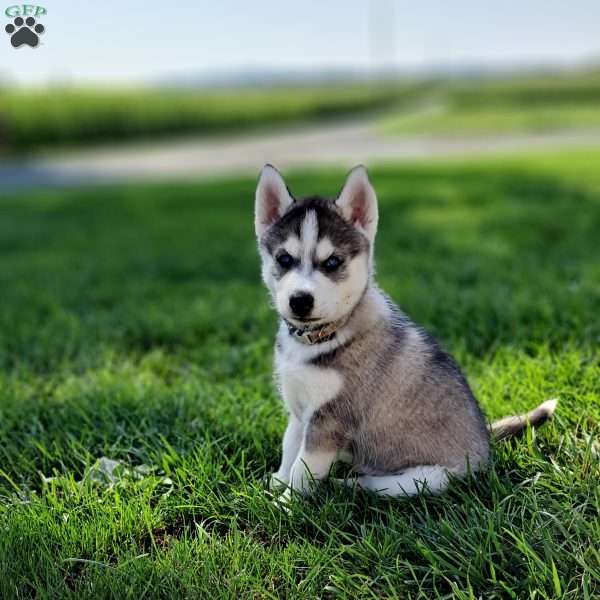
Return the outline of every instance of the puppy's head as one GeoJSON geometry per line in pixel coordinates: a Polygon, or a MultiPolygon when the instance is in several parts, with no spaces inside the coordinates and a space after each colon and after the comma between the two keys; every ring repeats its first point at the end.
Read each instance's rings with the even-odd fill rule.
{"type": "Polygon", "coordinates": [[[255,226],[262,263],[262,277],[269,290],[276,308],[280,315],[300,329],[310,329],[344,318],[357,304],[365,290],[371,274],[373,249],[378,219],[377,200],[365,168],[359,165],[350,172],[340,193],[335,200],[313,197],[294,200],[280,173],[273,167],[268,165],[262,170],[256,191],[255,226]]]}

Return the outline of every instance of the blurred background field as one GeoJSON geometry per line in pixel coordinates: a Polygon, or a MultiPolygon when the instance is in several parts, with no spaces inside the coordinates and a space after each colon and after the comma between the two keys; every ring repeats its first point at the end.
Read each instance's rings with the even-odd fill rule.
{"type": "Polygon", "coordinates": [[[430,94],[422,95],[419,102],[412,105],[412,110],[400,110],[384,119],[382,126],[383,132],[391,134],[487,135],[491,134],[563,131],[600,127],[600,70],[591,70],[587,72],[569,72],[517,74],[510,77],[505,76],[473,78],[467,81],[452,81],[435,87],[430,94]]]}
{"type": "Polygon", "coordinates": [[[269,86],[255,87],[191,89],[185,88],[55,88],[42,90],[0,89],[0,112],[1,150],[6,154],[73,146],[179,137],[194,138],[252,131],[271,130],[291,125],[308,124],[359,116],[372,122],[373,130],[387,135],[438,136],[468,136],[550,132],[594,129],[600,133],[600,68],[576,72],[530,73],[425,78],[391,77],[342,82],[277,85],[276,81],[269,86]]]}
{"type": "Polygon", "coordinates": [[[269,78],[268,86],[230,82],[227,86],[171,87],[92,87],[8,88],[0,92],[0,188],[110,181],[170,179],[257,172],[265,162],[276,163],[280,168],[342,165],[348,168],[359,162],[376,163],[449,156],[458,158],[488,154],[505,155],[517,152],[600,147],[600,69],[580,68],[501,73],[412,77],[386,74],[341,79],[285,82],[269,78]]]}
{"type": "MultiPolygon", "coordinates": [[[[454,141],[453,154],[478,154],[471,141],[505,139],[498,147],[503,153],[517,148],[510,140],[520,137],[534,140],[552,134],[548,148],[574,142],[597,146],[600,142],[600,45],[597,34],[600,9],[591,1],[579,0],[572,6],[535,0],[525,6],[513,0],[503,6],[479,6],[462,0],[446,8],[431,0],[418,6],[391,0],[343,3],[339,0],[307,8],[269,0],[254,10],[234,1],[212,6],[179,5],[186,16],[175,29],[165,30],[161,10],[132,3],[123,6],[109,1],[72,14],[65,0],[48,2],[45,33],[38,48],[11,49],[6,37],[6,52],[0,55],[0,187],[8,184],[21,165],[34,166],[36,152],[65,158],[51,167],[58,172],[80,157],[78,148],[119,150],[125,143],[138,143],[118,159],[125,164],[162,143],[196,143],[204,149],[245,138],[256,143],[231,150],[233,171],[238,168],[233,154],[256,155],[255,169],[269,152],[285,156],[288,149],[297,147],[289,164],[298,167],[327,161],[351,166],[339,146],[350,145],[344,134],[359,126],[363,135],[355,140],[362,161],[429,156],[432,152],[417,145],[425,139],[454,141]],[[269,135],[304,130],[327,132],[331,126],[330,148],[322,151],[292,137],[285,146],[259,151],[259,143],[269,135]],[[111,44],[104,43],[102,29],[111,29],[111,44]],[[403,147],[405,140],[416,140],[417,146],[403,147]]],[[[110,181],[116,173],[89,164],[91,172],[110,181]]],[[[182,174],[163,166],[166,176],[182,174]]],[[[155,163],[145,171],[150,175],[157,171],[155,163]]],[[[28,180],[24,170],[20,182],[28,180]]]]}
{"type": "Polygon", "coordinates": [[[113,143],[137,139],[150,140],[157,137],[228,134],[254,129],[272,128],[292,123],[317,121],[378,110],[408,101],[417,91],[411,87],[391,83],[381,86],[343,84],[317,87],[313,86],[275,87],[266,90],[253,88],[196,90],[159,88],[153,89],[95,89],[9,90],[0,92],[0,127],[4,152],[10,152],[82,144],[91,145],[109,141],[113,143]]]}

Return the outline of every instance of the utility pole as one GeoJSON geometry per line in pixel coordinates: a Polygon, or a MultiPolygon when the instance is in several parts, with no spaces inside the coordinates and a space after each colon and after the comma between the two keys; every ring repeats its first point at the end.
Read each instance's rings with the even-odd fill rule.
{"type": "Polygon", "coordinates": [[[369,18],[368,22],[369,32],[369,43],[370,63],[371,71],[375,74],[381,73],[393,69],[396,65],[396,8],[397,4],[396,0],[370,0],[369,5],[369,18]]]}

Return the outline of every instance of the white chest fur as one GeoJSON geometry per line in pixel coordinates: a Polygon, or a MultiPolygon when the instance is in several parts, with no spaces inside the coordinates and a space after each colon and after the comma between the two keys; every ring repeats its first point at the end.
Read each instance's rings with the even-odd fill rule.
{"type": "Polygon", "coordinates": [[[337,396],[342,389],[343,379],[339,372],[335,369],[318,367],[307,362],[307,354],[301,344],[292,340],[283,339],[280,348],[276,351],[275,366],[282,396],[287,407],[300,421],[307,422],[314,411],[337,396]]]}

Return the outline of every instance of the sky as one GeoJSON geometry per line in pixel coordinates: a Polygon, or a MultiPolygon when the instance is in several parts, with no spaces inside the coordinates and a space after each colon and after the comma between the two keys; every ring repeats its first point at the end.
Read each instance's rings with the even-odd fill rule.
{"type": "Polygon", "coordinates": [[[28,86],[61,83],[137,84],[170,78],[263,69],[306,69],[395,67],[417,71],[434,67],[454,69],[470,65],[497,67],[534,64],[569,64],[600,59],[600,0],[411,0],[302,0],[228,0],[159,2],[147,0],[77,0],[46,0],[38,3],[48,9],[41,21],[47,29],[38,48],[13,48],[3,27],[10,22],[4,11],[15,2],[0,0],[2,27],[0,34],[0,81],[28,86]]]}

